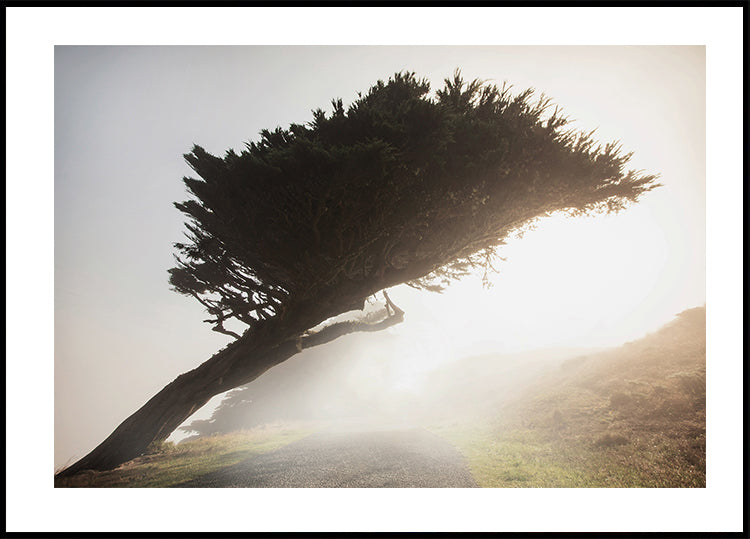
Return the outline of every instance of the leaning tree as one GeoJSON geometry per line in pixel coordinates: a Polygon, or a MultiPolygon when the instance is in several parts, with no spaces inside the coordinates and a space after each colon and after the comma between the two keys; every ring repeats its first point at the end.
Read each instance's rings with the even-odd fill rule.
{"type": "Polygon", "coordinates": [[[575,214],[618,211],[656,186],[655,176],[624,169],[631,155],[621,153],[619,144],[598,145],[589,134],[569,129],[567,119],[543,96],[537,100],[530,89],[513,96],[509,89],[478,81],[464,82],[458,71],[432,96],[429,84],[412,73],[397,73],[386,83],[379,81],[346,109],[341,99],[334,100],[332,113],[314,110],[312,122],[264,131],[239,154],[231,150],[219,158],[196,146],[184,157],[198,176],[183,178],[192,198],[175,206],[188,217],[186,242],[174,244],[179,254],[168,278],[175,291],[194,298],[206,308],[213,330],[233,336],[234,341],[193,370],[180,375],[122,423],[105,441],[59,475],[70,475],[85,469],[108,470],[143,453],[151,443],[161,441],[213,396],[245,384],[296,353],[353,332],[381,330],[403,320],[404,313],[389,299],[386,289],[403,283],[429,291],[441,291],[449,282],[471,272],[491,269],[496,248],[513,232],[537,218],[559,211],[575,214]],[[386,304],[379,317],[330,322],[336,315],[363,308],[366,299],[383,290],[386,304]],[[248,326],[241,334],[224,326],[230,319],[248,326]]]}

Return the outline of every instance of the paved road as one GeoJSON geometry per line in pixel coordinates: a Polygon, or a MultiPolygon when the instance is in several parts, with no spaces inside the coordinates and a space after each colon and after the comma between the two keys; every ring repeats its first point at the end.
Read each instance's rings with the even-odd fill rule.
{"type": "Polygon", "coordinates": [[[422,429],[364,432],[325,432],[317,433],[272,452],[254,456],[244,461],[178,485],[178,487],[275,487],[279,488],[330,487],[419,487],[476,487],[463,458],[449,443],[422,429]]]}

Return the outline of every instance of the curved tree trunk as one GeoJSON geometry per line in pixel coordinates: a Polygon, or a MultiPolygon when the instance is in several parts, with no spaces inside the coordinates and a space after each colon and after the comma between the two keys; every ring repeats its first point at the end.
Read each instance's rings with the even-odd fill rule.
{"type": "Polygon", "coordinates": [[[378,331],[403,320],[403,312],[388,301],[388,306],[395,310],[378,323],[342,322],[330,325],[315,333],[307,334],[296,333],[298,337],[283,339],[278,332],[268,331],[248,332],[195,369],[181,375],[165,387],[138,410],[124,421],[105,440],[82,459],[58,473],[55,477],[68,477],[86,469],[108,470],[143,454],[151,443],[165,440],[181,424],[216,395],[250,382],[272,367],[284,361],[304,349],[329,342],[345,334],[361,331],[378,331]]]}

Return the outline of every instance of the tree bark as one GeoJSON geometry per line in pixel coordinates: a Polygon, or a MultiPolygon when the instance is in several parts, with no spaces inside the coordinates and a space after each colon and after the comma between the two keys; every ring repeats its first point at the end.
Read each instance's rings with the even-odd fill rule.
{"type": "Polygon", "coordinates": [[[108,470],[143,454],[151,443],[163,441],[181,424],[216,395],[250,382],[272,367],[284,361],[304,349],[326,343],[348,333],[363,331],[377,331],[403,321],[403,312],[398,309],[394,315],[388,315],[379,322],[370,324],[350,321],[333,324],[311,334],[296,333],[295,337],[285,339],[270,327],[247,333],[232,343],[195,369],[179,376],[123,422],[104,441],[76,463],[58,473],[55,477],[68,477],[84,470],[108,470]]]}

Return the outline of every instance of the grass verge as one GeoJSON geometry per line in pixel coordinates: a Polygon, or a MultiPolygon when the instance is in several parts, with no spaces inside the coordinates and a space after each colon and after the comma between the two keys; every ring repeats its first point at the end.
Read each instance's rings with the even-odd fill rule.
{"type": "Polygon", "coordinates": [[[608,487],[619,488],[644,487],[705,487],[705,464],[690,463],[686,456],[692,454],[680,440],[673,440],[659,435],[634,439],[600,437],[592,439],[588,436],[551,438],[536,430],[497,430],[487,424],[434,426],[431,430],[457,447],[467,459],[471,473],[480,487],[503,488],[594,488],[608,487]]]}
{"type": "Polygon", "coordinates": [[[55,479],[55,487],[169,487],[224,467],[232,465],[258,454],[272,451],[311,434],[316,430],[314,426],[306,425],[282,425],[276,424],[227,434],[206,437],[176,445],[170,442],[164,443],[150,449],[146,454],[125,463],[114,470],[101,472],[90,470],[82,472],[72,477],[55,479]]]}

